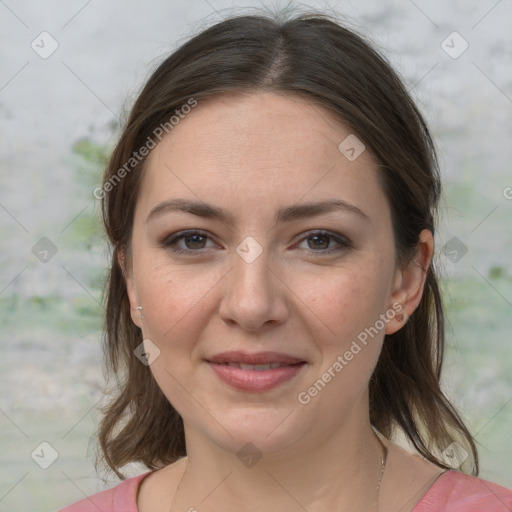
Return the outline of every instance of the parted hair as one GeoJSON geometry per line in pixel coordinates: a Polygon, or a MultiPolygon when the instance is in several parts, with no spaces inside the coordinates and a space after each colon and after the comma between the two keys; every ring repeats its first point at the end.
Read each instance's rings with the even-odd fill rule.
{"type": "MultiPolygon", "coordinates": [[[[295,15],[289,12],[278,14],[261,13],[232,16],[205,29],[185,42],[162,61],[148,79],[134,102],[105,170],[103,184],[107,184],[146,142],[157,127],[167,122],[174,112],[193,98],[200,105],[201,99],[222,93],[269,91],[298,96],[329,111],[355,134],[371,152],[379,165],[379,179],[391,208],[397,263],[406,265],[414,253],[423,228],[435,232],[441,191],[440,174],[434,143],[426,123],[397,73],[375,45],[336,19],[324,13],[311,12],[295,15]]],[[[148,367],[134,357],[134,350],[142,341],[142,332],[132,321],[124,274],[118,258],[122,253],[130,266],[133,218],[145,162],[145,157],[111,186],[102,198],[103,221],[112,249],[112,259],[104,294],[105,305],[104,344],[106,373],[112,377],[109,402],[103,408],[98,434],[99,448],[97,463],[104,463],[122,479],[121,467],[137,461],[154,470],[187,455],[182,418],[160,390],[148,367]]],[[[441,388],[440,380],[445,347],[445,325],[436,258],[428,268],[421,302],[403,327],[392,335],[386,335],[378,362],[369,382],[370,420],[375,429],[390,440],[398,431],[425,458],[443,468],[450,469],[443,454],[456,441],[469,455],[460,470],[478,476],[478,455],[473,437],[441,388]]]]}

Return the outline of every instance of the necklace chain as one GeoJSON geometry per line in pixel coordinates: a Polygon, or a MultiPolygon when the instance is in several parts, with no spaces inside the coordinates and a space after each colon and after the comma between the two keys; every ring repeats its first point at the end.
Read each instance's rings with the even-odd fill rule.
{"type": "Polygon", "coordinates": [[[180,486],[180,484],[181,484],[189,465],[189,461],[188,457],[186,457],[187,461],[186,462],[186,466],[174,492],[173,495],[169,509],[169,512],[172,512],[173,505],[180,486]]]}
{"type": "Polygon", "coordinates": [[[381,445],[384,453],[381,462],[381,468],[377,484],[376,494],[377,494],[376,500],[377,512],[378,512],[379,508],[379,504],[380,490],[383,477],[386,466],[387,461],[388,451],[387,447],[385,446],[380,438],[377,434],[375,434],[381,445]]]}
{"type": "MultiPolygon", "coordinates": [[[[379,508],[379,503],[380,489],[386,466],[388,453],[388,450],[381,440],[377,434],[376,436],[383,449],[383,455],[381,461],[381,467],[377,483],[376,492],[376,500],[377,512],[378,512],[379,508]]],[[[189,465],[189,461],[187,456],[186,466],[180,479],[178,483],[170,504],[169,512],[172,512],[172,508],[181,483],[182,483],[184,477],[189,465]]]]}

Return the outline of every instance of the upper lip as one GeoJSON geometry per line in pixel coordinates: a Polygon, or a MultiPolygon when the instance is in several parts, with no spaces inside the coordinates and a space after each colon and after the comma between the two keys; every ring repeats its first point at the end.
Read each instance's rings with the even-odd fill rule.
{"type": "Polygon", "coordinates": [[[282,364],[297,364],[305,361],[299,358],[287,354],[276,352],[266,352],[250,353],[239,351],[233,351],[229,352],[220,353],[208,358],[207,361],[220,364],[225,363],[234,363],[249,364],[253,365],[277,363],[282,364]]]}

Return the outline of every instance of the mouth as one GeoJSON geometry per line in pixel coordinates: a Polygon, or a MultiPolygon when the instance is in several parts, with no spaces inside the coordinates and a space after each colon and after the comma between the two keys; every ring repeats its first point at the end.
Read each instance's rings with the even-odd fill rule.
{"type": "MultiPolygon", "coordinates": [[[[266,371],[274,369],[284,367],[293,366],[295,365],[290,365],[279,363],[257,364],[230,363],[212,363],[213,364],[222,364],[226,365],[230,367],[238,368],[243,370],[258,371],[266,371]]],[[[295,364],[301,364],[300,362],[295,364]]]]}
{"type": "Polygon", "coordinates": [[[258,392],[270,390],[295,377],[307,363],[299,358],[287,354],[272,352],[263,352],[252,354],[240,352],[227,352],[229,353],[218,354],[206,360],[209,365],[220,380],[230,386],[239,390],[258,392]]]}
{"type": "Polygon", "coordinates": [[[249,353],[241,351],[232,351],[217,354],[207,359],[208,362],[218,364],[232,364],[258,367],[269,365],[276,367],[279,367],[275,365],[292,365],[306,362],[306,361],[294,356],[285,353],[275,352],[268,352],[249,353]]]}

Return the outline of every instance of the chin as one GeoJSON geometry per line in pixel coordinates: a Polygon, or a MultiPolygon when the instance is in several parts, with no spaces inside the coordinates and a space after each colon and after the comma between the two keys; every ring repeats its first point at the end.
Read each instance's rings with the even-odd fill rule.
{"type": "Polygon", "coordinates": [[[221,418],[221,426],[215,422],[209,421],[207,425],[202,425],[203,433],[225,450],[233,453],[240,457],[246,455],[262,456],[280,452],[287,449],[306,434],[309,429],[303,420],[297,424],[297,417],[290,413],[290,408],[238,407],[230,407],[229,413],[223,412],[221,418]]]}

